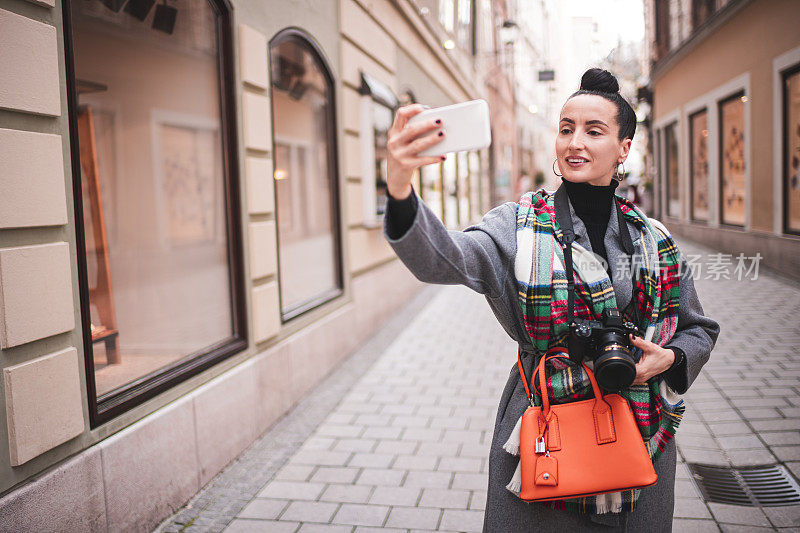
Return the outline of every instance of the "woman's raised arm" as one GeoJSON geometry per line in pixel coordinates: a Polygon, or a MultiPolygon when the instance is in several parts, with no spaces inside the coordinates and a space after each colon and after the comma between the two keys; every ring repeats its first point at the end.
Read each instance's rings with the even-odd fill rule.
{"type": "Polygon", "coordinates": [[[413,171],[420,166],[441,162],[445,156],[419,157],[417,153],[439,142],[445,136],[437,119],[409,126],[407,121],[425,108],[421,104],[399,108],[389,134],[388,145],[387,180],[389,196],[384,225],[384,235],[400,259],[415,276],[423,282],[439,284],[462,284],[480,293],[494,298],[500,295],[507,277],[513,274],[514,255],[516,250],[516,210],[513,201],[502,205],[488,212],[480,222],[461,231],[447,230],[433,212],[415,195],[410,183],[413,171]]]}

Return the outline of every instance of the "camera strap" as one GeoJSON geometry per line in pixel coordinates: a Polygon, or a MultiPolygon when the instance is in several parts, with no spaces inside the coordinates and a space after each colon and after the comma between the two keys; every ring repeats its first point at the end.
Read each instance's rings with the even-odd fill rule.
{"type": "MultiPolygon", "coordinates": [[[[567,322],[570,326],[574,321],[574,274],[572,252],[572,244],[575,239],[575,235],[571,215],[568,194],[563,183],[554,194],[554,204],[556,220],[562,232],[562,247],[564,255],[568,290],[568,314],[567,322]]],[[[614,196],[614,202],[617,212],[617,218],[619,226],[619,232],[624,252],[632,257],[634,253],[633,243],[622,213],[619,201],[614,196]]],[[[632,302],[635,296],[632,292],[632,302]]]]}
{"type": "Polygon", "coordinates": [[[564,256],[568,290],[568,315],[567,324],[571,325],[574,321],[574,276],[572,256],[572,243],[575,237],[570,211],[568,195],[565,186],[562,184],[555,193],[554,198],[554,204],[556,220],[562,232],[562,247],[564,256]]]}

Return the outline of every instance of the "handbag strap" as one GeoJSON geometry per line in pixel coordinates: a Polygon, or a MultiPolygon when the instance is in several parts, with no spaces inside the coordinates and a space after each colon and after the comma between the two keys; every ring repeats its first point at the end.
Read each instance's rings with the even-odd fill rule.
{"type": "MultiPolygon", "coordinates": [[[[560,357],[564,357],[559,349],[558,353],[552,354],[547,353],[541,357],[531,377],[529,387],[521,357],[521,352],[518,352],[518,368],[525,391],[531,405],[533,405],[531,389],[534,385],[534,379],[538,378],[540,395],[542,398],[543,413],[546,417],[550,409],[549,393],[547,392],[547,388],[545,374],[545,364],[548,360],[560,357]]],[[[602,392],[592,371],[583,363],[581,363],[589,379],[595,398],[600,400],[604,403],[602,392]]]]}
{"type": "MultiPolygon", "coordinates": [[[[534,368],[534,372],[530,379],[530,388],[528,383],[529,381],[525,373],[524,366],[521,359],[521,349],[518,353],[518,368],[527,397],[533,406],[531,387],[535,390],[535,385],[534,380],[539,369],[538,365],[534,368]]],[[[547,352],[542,359],[548,358],[548,360],[553,358],[560,357],[562,352],[558,349],[558,353],[550,355],[547,352]]]]}

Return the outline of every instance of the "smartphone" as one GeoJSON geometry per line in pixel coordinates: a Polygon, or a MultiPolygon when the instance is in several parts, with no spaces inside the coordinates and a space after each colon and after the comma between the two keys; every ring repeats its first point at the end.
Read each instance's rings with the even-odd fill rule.
{"type": "Polygon", "coordinates": [[[424,110],[410,119],[408,124],[413,124],[418,122],[437,118],[442,120],[442,128],[445,132],[445,137],[441,142],[419,153],[420,156],[438,156],[454,152],[468,151],[486,148],[491,144],[491,135],[488,104],[485,100],[479,99],[452,105],[424,110]]]}

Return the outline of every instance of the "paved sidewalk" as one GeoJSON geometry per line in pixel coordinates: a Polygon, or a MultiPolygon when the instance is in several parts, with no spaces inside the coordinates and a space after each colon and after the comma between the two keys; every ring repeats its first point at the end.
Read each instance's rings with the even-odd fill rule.
{"type": "MultiPolygon", "coordinates": [[[[265,435],[176,515],[160,526],[164,531],[228,531],[355,532],[382,531],[480,531],[484,509],[488,450],[498,400],[515,358],[515,346],[493,317],[482,297],[462,287],[429,288],[385,329],[382,339],[371,341],[330,376],[316,391],[265,435]]],[[[800,286],[761,272],[757,280],[697,280],[698,291],[707,313],[722,324],[722,334],[710,361],[687,396],[687,416],[678,431],[679,458],[674,531],[800,531],[800,506],[759,508],[704,503],[683,461],[734,466],[782,462],[800,477],[800,354],[795,352],[800,340],[800,286]]],[[[703,251],[683,243],[684,254],[703,251]]]]}
{"type": "MultiPolygon", "coordinates": [[[[708,279],[707,269],[700,271],[696,285],[705,312],[721,324],[721,334],[710,359],[686,396],[687,413],[676,435],[681,457],[688,462],[714,465],[747,466],[782,463],[800,479],[800,325],[800,284],[761,271],[756,279],[708,279]]],[[[703,502],[691,482],[685,465],[679,465],[675,509],[675,531],[719,531],[717,522],[723,531],[770,531],[781,527],[800,532],[800,506],[755,508],[703,502]]],[[[683,242],[680,247],[684,254],[711,254],[708,250],[683,242]]],[[[715,261],[703,259],[700,264],[707,265],[715,261]]]]}
{"type": "Polygon", "coordinates": [[[365,531],[383,527],[390,531],[423,530],[481,531],[486,493],[488,451],[497,404],[515,354],[515,346],[494,319],[482,297],[462,287],[444,287],[395,340],[300,449],[225,531],[330,531],[365,531]]]}

